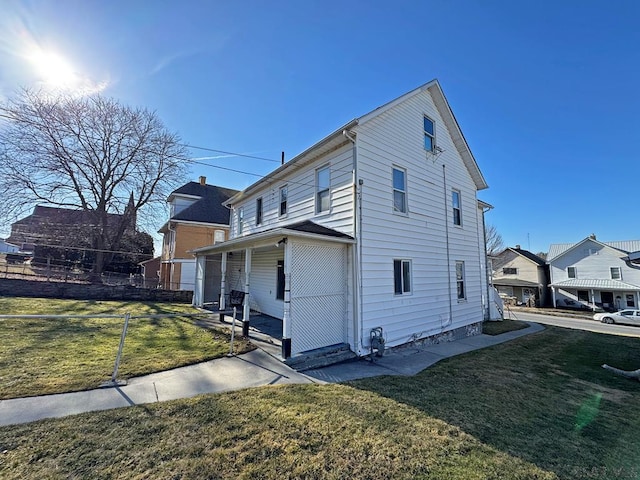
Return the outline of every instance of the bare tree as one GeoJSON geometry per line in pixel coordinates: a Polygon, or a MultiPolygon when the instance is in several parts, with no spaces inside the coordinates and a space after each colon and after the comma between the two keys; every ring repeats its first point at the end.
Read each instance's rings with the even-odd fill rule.
{"type": "Polygon", "coordinates": [[[118,250],[126,230],[140,217],[149,218],[154,216],[172,189],[184,180],[186,151],[177,135],[168,131],[155,113],[144,109],[135,109],[122,105],[118,101],[98,95],[84,96],[59,95],[53,96],[37,91],[25,90],[0,106],[0,189],[4,205],[0,214],[8,221],[23,214],[37,204],[82,210],[91,218],[92,247],[96,252],[93,273],[101,273],[110,251],[118,250]]]}
{"type": "Polygon", "coordinates": [[[485,228],[486,246],[487,255],[494,256],[501,252],[504,248],[503,240],[501,236],[494,225],[486,224],[485,228]]]}

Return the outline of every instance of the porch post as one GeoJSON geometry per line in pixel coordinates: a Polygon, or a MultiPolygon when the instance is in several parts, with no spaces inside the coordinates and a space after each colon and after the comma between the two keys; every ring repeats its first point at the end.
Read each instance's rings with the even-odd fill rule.
{"type": "Polygon", "coordinates": [[[204,294],[205,272],[206,258],[203,254],[196,257],[196,264],[195,279],[194,292],[192,304],[194,306],[202,307],[204,303],[204,294]]]}
{"type": "Polygon", "coordinates": [[[250,285],[250,280],[252,257],[252,249],[248,248],[245,251],[245,279],[243,311],[243,335],[248,336],[249,325],[250,317],[250,299],[249,295],[250,285]]]}
{"type": "Polygon", "coordinates": [[[284,299],[283,322],[282,354],[283,359],[291,358],[291,321],[290,316],[291,288],[290,283],[291,245],[287,238],[284,247],[284,260],[283,267],[285,280],[284,289],[284,299]]]}
{"type": "Polygon", "coordinates": [[[219,310],[224,310],[226,307],[225,299],[226,281],[227,257],[227,252],[222,252],[221,261],[221,290],[219,302],[219,310]]]}
{"type": "Polygon", "coordinates": [[[556,292],[555,287],[551,286],[552,293],[553,307],[556,308],[557,308],[556,299],[556,292]]]}
{"type": "Polygon", "coordinates": [[[640,291],[636,291],[636,309],[640,309],[640,291]]]}
{"type": "Polygon", "coordinates": [[[595,294],[593,289],[590,290],[591,296],[591,298],[592,308],[595,313],[596,308],[595,299],[595,294]]]}

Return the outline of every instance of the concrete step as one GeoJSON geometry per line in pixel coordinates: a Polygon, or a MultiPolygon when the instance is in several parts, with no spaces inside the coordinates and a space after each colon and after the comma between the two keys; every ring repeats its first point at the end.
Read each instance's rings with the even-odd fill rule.
{"type": "Polygon", "coordinates": [[[302,371],[317,368],[319,368],[357,358],[357,355],[351,351],[348,344],[339,344],[308,351],[285,360],[285,364],[298,371],[302,371]]]}

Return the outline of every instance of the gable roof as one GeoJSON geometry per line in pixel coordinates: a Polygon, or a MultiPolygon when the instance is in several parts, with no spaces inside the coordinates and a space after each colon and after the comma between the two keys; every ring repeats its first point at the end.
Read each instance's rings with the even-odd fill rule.
{"type": "Polygon", "coordinates": [[[529,251],[518,248],[508,248],[508,250],[510,250],[524,257],[540,266],[542,266],[546,264],[545,260],[529,251]]]}
{"type": "Polygon", "coordinates": [[[627,254],[638,251],[640,251],[640,240],[621,241],[603,242],[599,241],[592,236],[590,236],[576,243],[551,244],[549,250],[547,262],[550,262],[564,255],[570,251],[587,242],[590,241],[605,247],[613,248],[627,254]]]}
{"type": "Polygon", "coordinates": [[[168,198],[169,201],[176,196],[183,195],[193,197],[200,197],[193,204],[182,210],[169,219],[171,221],[183,221],[208,223],[229,225],[230,210],[223,205],[229,198],[238,193],[238,190],[195,182],[189,182],[172,192],[168,198]]]}
{"type": "Polygon", "coordinates": [[[437,79],[435,79],[383,105],[360,117],[353,119],[272,172],[229,199],[226,203],[230,204],[240,200],[266,185],[272,183],[307,164],[326,152],[331,151],[350,142],[345,135],[348,130],[368,121],[385,112],[415,95],[425,91],[430,91],[436,107],[440,113],[458,151],[478,190],[486,189],[488,186],[466,141],[455,117],[437,79]]]}

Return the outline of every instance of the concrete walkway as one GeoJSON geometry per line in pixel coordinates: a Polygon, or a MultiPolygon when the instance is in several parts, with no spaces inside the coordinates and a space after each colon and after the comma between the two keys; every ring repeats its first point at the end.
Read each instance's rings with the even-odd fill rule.
{"type": "Polygon", "coordinates": [[[363,359],[299,373],[285,365],[281,361],[260,348],[240,356],[227,357],[131,379],[124,386],[61,394],[5,400],[0,400],[0,426],[31,422],[45,418],[60,417],[84,412],[95,411],[190,397],[201,394],[222,392],[260,386],[293,383],[334,383],[382,375],[413,375],[445,358],[502,343],[544,329],[541,325],[530,323],[530,327],[496,336],[481,335],[452,342],[416,347],[406,347],[387,351],[384,356],[373,362],[363,359]]]}

